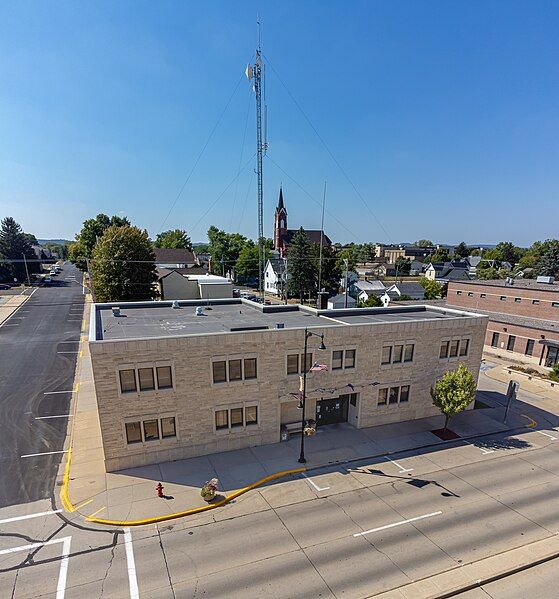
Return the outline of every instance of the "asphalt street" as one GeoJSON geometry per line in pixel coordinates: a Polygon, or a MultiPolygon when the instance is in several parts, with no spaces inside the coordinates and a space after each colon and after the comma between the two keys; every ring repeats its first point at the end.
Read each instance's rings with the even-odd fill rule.
{"type": "Polygon", "coordinates": [[[81,274],[73,265],[67,264],[56,278],[58,286],[32,289],[30,298],[0,327],[0,462],[1,468],[0,507],[51,498],[62,453],[49,453],[63,450],[69,411],[81,325],[84,298],[81,285],[81,274]]]}

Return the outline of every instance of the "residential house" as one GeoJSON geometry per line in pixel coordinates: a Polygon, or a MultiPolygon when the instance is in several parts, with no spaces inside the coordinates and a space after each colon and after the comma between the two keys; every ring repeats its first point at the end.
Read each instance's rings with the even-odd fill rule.
{"type": "Polygon", "coordinates": [[[155,263],[158,267],[170,269],[187,268],[200,265],[194,253],[187,249],[163,248],[154,248],[153,250],[155,257],[155,263]]]}
{"type": "Polygon", "coordinates": [[[365,280],[363,281],[359,280],[351,285],[349,291],[351,296],[360,301],[367,301],[372,294],[379,297],[387,290],[385,286],[380,280],[371,280],[373,281],[365,280]]]}
{"type": "Polygon", "coordinates": [[[337,309],[350,308],[355,308],[357,304],[357,300],[347,293],[347,298],[345,294],[339,294],[329,298],[327,304],[329,310],[337,309]]]}
{"type": "Polygon", "coordinates": [[[272,258],[267,261],[264,271],[264,292],[281,297],[285,295],[285,287],[287,275],[286,262],[285,258],[272,258]]]}

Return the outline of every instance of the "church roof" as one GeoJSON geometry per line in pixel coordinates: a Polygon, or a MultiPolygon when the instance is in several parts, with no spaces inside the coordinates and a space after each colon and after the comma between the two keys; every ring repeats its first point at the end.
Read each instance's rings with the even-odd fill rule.
{"type": "Polygon", "coordinates": [[[286,211],[284,206],[283,195],[282,187],[280,185],[280,189],[279,196],[278,205],[276,209],[276,212],[278,212],[282,210],[286,211]]]}
{"type": "MultiPolygon", "coordinates": [[[[302,229],[311,243],[320,244],[321,240],[321,230],[312,230],[302,229]]],[[[288,229],[282,237],[283,245],[289,245],[292,241],[293,236],[300,230],[298,229],[288,229]]],[[[324,232],[322,235],[322,243],[323,247],[327,247],[332,245],[330,238],[324,232]]]]}

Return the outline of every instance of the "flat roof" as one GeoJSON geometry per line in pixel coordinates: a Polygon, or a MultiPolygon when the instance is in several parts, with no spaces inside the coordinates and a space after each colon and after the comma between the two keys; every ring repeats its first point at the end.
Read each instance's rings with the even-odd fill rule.
{"type": "Polygon", "coordinates": [[[90,331],[90,341],[159,338],[266,330],[279,328],[290,329],[310,327],[330,327],[432,320],[481,316],[458,309],[435,308],[419,304],[384,308],[357,308],[320,310],[298,305],[274,305],[266,306],[241,298],[232,299],[179,301],[179,309],[172,307],[172,302],[163,301],[145,302],[117,302],[110,304],[94,304],[92,308],[92,321],[90,331]],[[120,315],[114,317],[112,307],[120,308],[120,315]],[[202,308],[202,315],[196,315],[196,308],[202,308]]]}
{"type": "Polygon", "coordinates": [[[507,283],[505,279],[493,279],[485,280],[481,279],[473,280],[454,280],[449,282],[455,285],[466,285],[489,286],[493,287],[506,288],[512,291],[516,289],[529,289],[545,291],[559,293],[559,282],[549,283],[540,283],[533,279],[528,279],[516,278],[512,285],[507,283]]]}

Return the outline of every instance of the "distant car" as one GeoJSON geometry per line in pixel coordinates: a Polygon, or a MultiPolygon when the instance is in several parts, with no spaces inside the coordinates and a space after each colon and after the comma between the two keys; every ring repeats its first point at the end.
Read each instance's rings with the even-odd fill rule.
{"type": "Polygon", "coordinates": [[[51,285],[52,283],[53,282],[51,277],[46,277],[44,280],[44,284],[47,285],[51,285]]]}
{"type": "Polygon", "coordinates": [[[51,277],[56,276],[57,276],[58,272],[54,269],[50,271],[49,274],[51,277]]]}
{"type": "Polygon", "coordinates": [[[11,289],[11,285],[3,283],[0,283],[0,290],[7,290],[11,289]]]}

